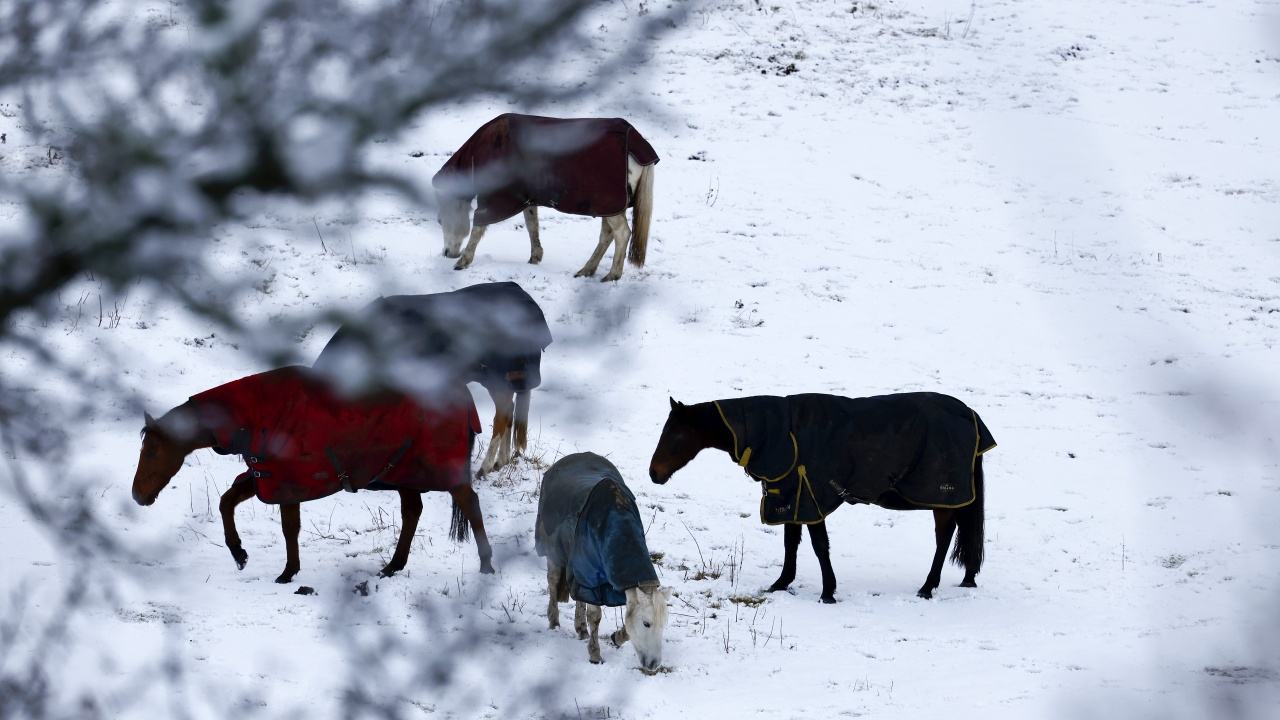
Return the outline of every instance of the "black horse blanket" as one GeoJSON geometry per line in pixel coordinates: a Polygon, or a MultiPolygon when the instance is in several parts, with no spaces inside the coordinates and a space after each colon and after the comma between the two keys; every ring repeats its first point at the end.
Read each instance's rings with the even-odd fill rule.
{"type": "Polygon", "coordinates": [[[341,490],[375,489],[450,490],[470,483],[470,439],[482,429],[469,393],[461,386],[450,404],[426,408],[403,394],[389,393],[356,401],[341,397],[306,367],[290,366],[242,378],[191,397],[201,426],[214,433],[216,453],[242,455],[250,470],[236,482],[254,481],[257,498],[266,503],[298,503],[324,497],[341,490]]]}
{"type": "Polygon", "coordinates": [[[569,455],[559,460],[546,471],[542,483],[535,533],[535,546],[537,554],[564,568],[572,599],[599,606],[621,606],[626,604],[625,590],[642,584],[659,583],[645,541],[643,524],[634,497],[614,465],[602,456],[587,452],[569,455]]]}
{"type": "Polygon", "coordinates": [[[967,505],[975,500],[974,465],[976,457],[995,447],[995,440],[975,411],[953,397],[935,393],[906,393],[862,398],[817,394],[752,397],[714,401],[722,418],[734,436],[734,457],[749,475],[762,483],[761,520],[767,524],[820,522],[844,502],[876,504],[890,509],[951,508],[967,505]]]}
{"type": "Polygon", "coordinates": [[[439,385],[450,391],[455,384],[476,381],[488,388],[524,391],[539,386],[541,353],[553,340],[544,315],[535,300],[513,281],[472,285],[452,292],[382,297],[362,309],[354,321],[341,326],[313,363],[313,368],[336,381],[339,386],[360,391],[387,387],[414,392],[415,396],[431,398],[439,385]]]}
{"type": "Polygon", "coordinates": [[[644,167],[658,162],[659,158],[648,142],[626,121],[619,118],[562,119],[505,113],[479,128],[433,177],[432,184],[443,197],[478,198],[472,222],[479,227],[508,219],[531,205],[550,207],[564,213],[600,217],[621,214],[632,203],[627,184],[628,154],[644,167]]]}

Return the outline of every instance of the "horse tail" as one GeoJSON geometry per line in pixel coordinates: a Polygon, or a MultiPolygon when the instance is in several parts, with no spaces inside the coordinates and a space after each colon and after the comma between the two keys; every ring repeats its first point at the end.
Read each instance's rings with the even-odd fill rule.
{"type": "Polygon", "coordinates": [[[455,497],[453,500],[451,523],[449,533],[451,537],[455,542],[460,543],[467,541],[470,535],[470,525],[462,506],[455,497]]]}
{"type": "Polygon", "coordinates": [[[525,450],[527,446],[527,430],[530,406],[531,390],[525,389],[516,393],[515,400],[515,420],[514,443],[517,454],[525,450]]]}
{"type": "Polygon", "coordinates": [[[973,502],[956,510],[958,533],[956,544],[951,556],[953,562],[963,566],[966,571],[976,575],[980,570],[983,562],[984,546],[984,475],[982,467],[982,455],[975,457],[973,476],[975,495],[973,502]]]}
{"type": "Polygon", "coordinates": [[[654,163],[643,167],[633,194],[632,227],[632,234],[629,246],[628,259],[634,266],[641,267],[645,264],[650,224],[653,206],[654,163]]]}

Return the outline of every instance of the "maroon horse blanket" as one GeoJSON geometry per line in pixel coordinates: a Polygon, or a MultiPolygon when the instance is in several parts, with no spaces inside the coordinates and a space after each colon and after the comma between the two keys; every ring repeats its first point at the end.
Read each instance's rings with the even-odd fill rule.
{"type": "Polygon", "coordinates": [[[433,185],[442,196],[458,198],[478,198],[472,222],[479,227],[508,219],[532,205],[549,207],[568,214],[603,217],[621,214],[632,203],[627,184],[628,154],[644,167],[658,162],[659,158],[648,142],[626,121],[619,118],[560,119],[507,113],[491,120],[474,133],[433,178],[433,185]]]}
{"type": "Polygon", "coordinates": [[[258,499],[267,503],[296,503],[321,498],[342,490],[374,489],[449,490],[469,483],[470,438],[482,428],[466,387],[460,387],[456,398],[427,408],[404,395],[393,392],[355,401],[339,397],[306,367],[292,366],[252,375],[191,397],[201,426],[214,433],[216,453],[242,455],[250,470],[235,482],[254,481],[258,499]]]}

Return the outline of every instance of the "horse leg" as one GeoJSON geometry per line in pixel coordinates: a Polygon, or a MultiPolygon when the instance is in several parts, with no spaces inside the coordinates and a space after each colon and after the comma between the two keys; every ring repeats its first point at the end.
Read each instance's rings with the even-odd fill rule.
{"type": "Polygon", "coordinates": [[[300,565],[298,539],[300,532],[300,505],[296,503],[282,504],[280,506],[282,529],[284,535],[286,550],[286,564],[283,572],[277,577],[276,582],[282,584],[289,583],[300,570],[300,565]]]}
{"type": "Polygon", "coordinates": [[[549,599],[547,613],[550,629],[559,628],[559,589],[564,568],[556,565],[548,559],[547,568],[547,578],[549,599]]]}
{"type": "Polygon", "coordinates": [[[586,618],[586,604],[581,601],[576,601],[575,608],[575,612],[574,627],[579,639],[584,640],[589,637],[586,618]]]}
{"type": "Polygon", "coordinates": [[[470,485],[464,485],[450,491],[452,498],[462,510],[472,528],[476,541],[482,574],[493,574],[495,571],[491,563],[492,549],[485,530],[478,496],[470,485]]]}
{"type": "Polygon", "coordinates": [[[536,205],[532,205],[524,208],[523,215],[531,244],[531,253],[529,261],[530,264],[539,264],[543,257],[543,249],[540,243],[538,218],[536,205]]]}
{"type": "Polygon", "coordinates": [[[412,543],[423,508],[423,504],[421,494],[415,491],[402,489],[398,491],[401,501],[402,523],[396,549],[391,560],[379,573],[381,577],[391,577],[406,566],[412,543]]]}
{"type": "Polygon", "coordinates": [[[515,453],[520,456],[527,448],[528,422],[531,398],[531,391],[526,389],[516,393],[515,406],[515,428],[513,444],[515,453]]]}
{"type": "Polygon", "coordinates": [[[599,664],[604,662],[600,652],[598,631],[602,616],[602,611],[600,607],[595,605],[587,604],[586,609],[587,620],[590,627],[590,634],[588,642],[589,659],[592,664],[599,664]]]}
{"type": "Polygon", "coordinates": [[[808,526],[812,546],[819,563],[821,570],[823,585],[821,599],[823,603],[831,604],[835,603],[834,592],[836,588],[836,581],[829,556],[829,540],[825,522],[819,522],[808,526]]]}
{"type": "Polygon", "coordinates": [[[574,277],[589,277],[594,275],[611,239],[612,235],[609,223],[607,218],[602,218],[602,222],[598,246],[581,270],[576,273],[574,277]]]}
{"type": "Polygon", "coordinates": [[[620,647],[630,639],[625,624],[624,625],[612,634],[611,634],[610,639],[614,647],[620,647]]]}
{"type": "Polygon", "coordinates": [[[602,282],[619,280],[623,271],[624,260],[626,255],[628,241],[631,235],[631,231],[626,220],[625,213],[604,219],[610,227],[614,242],[614,253],[610,272],[602,278],[602,282]]]}
{"type": "Polygon", "coordinates": [[[924,584],[917,593],[920,598],[931,599],[933,590],[939,586],[941,578],[941,572],[949,545],[956,527],[956,523],[954,511],[950,509],[934,509],[936,549],[931,569],[924,584]]]}
{"type": "Polygon", "coordinates": [[[237,480],[221,497],[219,507],[223,522],[225,542],[237,565],[238,569],[243,570],[247,562],[247,553],[243,548],[235,525],[234,516],[235,508],[244,501],[254,496],[255,488],[253,482],[237,480]]]}
{"type": "Polygon", "coordinates": [[[455,264],[454,269],[461,270],[470,266],[473,262],[476,249],[480,240],[485,233],[488,226],[477,225],[472,227],[468,244],[455,264]]]}
{"type": "Polygon", "coordinates": [[[493,425],[493,432],[488,450],[480,468],[479,475],[482,476],[509,463],[510,459],[511,434],[514,411],[514,393],[509,389],[501,391],[490,389],[489,392],[495,406],[495,415],[493,425]]]}
{"type": "Polygon", "coordinates": [[[766,591],[770,592],[786,590],[795,578],[796,574],[796,562],[797,550],[800,543],[802,526],[795,524],[786,524],[784,528],[784,563],[781,575],[766,591]]]}

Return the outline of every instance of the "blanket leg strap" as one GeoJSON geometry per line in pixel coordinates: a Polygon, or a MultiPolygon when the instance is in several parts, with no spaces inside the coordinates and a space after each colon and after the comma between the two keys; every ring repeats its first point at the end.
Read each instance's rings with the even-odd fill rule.
{"type": "Polygon", "coordinates": [[[383,478],[405,455],[413,441],[406,439],[381,472],[370,481],[370,484],[377,482],[383,478]]]}
{"type": "Polygon", "coordinates": [[[346,470],[330,447],[324,447],[324,453],[338,473],[338,479],[346,491],[350,493],[355,493],[356,489],[351,484],[350,479],[346,470]]]}

